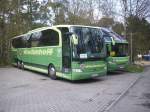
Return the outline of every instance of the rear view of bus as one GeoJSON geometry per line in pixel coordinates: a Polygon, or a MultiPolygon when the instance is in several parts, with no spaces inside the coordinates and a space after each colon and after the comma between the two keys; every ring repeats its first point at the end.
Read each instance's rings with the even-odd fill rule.
{"type": "Polygon", "coordinates": [[[122,37],[114,32],[110,30],[105,28],[101,28],[101,32],[102,31],[105,42],[107,49],[107,63],[108,71],[120,70],[125,68],[128,64],[129,63],[128,48],[128,44],[127,40],[122,37]]]}
{"type": "Polygon", "coordinates": [[[105,61],[104,59],[106,56],[106,51],[103,39],[100,37],[102,37],[102,33],[100,32],[98,28],[91,27],[87,26],[69,25],[57,25],[59,26],[54,26],[57,27],[62,33],[62,58],[64,78],[70,79],[74,80],[85,79],[93,77],[101,76],[106,75],[107,70],[107,66],[105,61]],[[74,38],[69,38],[69,35],[75,35],[76,39],[75,41],[74,38]]]}

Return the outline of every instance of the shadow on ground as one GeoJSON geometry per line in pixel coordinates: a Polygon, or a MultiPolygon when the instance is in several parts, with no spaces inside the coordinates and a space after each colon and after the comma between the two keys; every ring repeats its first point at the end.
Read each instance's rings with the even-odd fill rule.
{"type": "Polygon", "coordinates": [[[116,71],[108,72],[107,75],[112,75],[110,76],[117,75],[122,75],[128,72],[121,70],[120,71],[116,71]]]}
{"type": "MultiPolygon", "coordinates": [[[[108,76],[103,76],[101,77],[92,78],[88,79],[85,79],[73,81],[62,78],[58,78],[57,81],[65,82],[75,84],[81,84],[92,83],[96,83],[97,82],[106,80],[106,77],[108,76]]],[[[44,77],[39,79],[39,80],[44,81],[52,80],[47,74],[41,73],[39,72],[26,69],[23,70],[29,72],[36,74],[37,75],[43,76],[44,77]]]]}

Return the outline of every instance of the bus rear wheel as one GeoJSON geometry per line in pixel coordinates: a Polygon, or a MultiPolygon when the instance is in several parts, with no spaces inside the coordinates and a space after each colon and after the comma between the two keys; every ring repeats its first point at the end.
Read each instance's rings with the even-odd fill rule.
{"type": "Polygon", "coordinates": [[[51,79],[56,80],[57,78],[56,74],[56,70],[54,66],[52,65],[51,64],[48,68],[48,74],[51,79]]]}

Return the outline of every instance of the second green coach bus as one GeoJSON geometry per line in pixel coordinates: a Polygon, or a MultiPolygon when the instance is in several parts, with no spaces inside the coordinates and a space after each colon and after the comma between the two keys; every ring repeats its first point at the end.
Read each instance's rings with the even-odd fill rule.
{"type": "Polygon", "coordinates": [[[12,54],[12,60],[13,64],[17,65],[18,68],[34,70],[40,72],[48,74],[52,79],[56,79],[57,77],[61,77],[66,79],[73,80],[85,79],[95,77],[102,76],[106,74],[107,72],[107,66],[105,60],[106,54],[106,50],[103,39],[100,37],[102,37],[102,33],[101,32],[98,28],[94,27],[78,25],[58,25],[60,26],[47,27],[39,28],[28,32],[28,33],[16,37],[11,40],[12,46],[11,52],[12,54]]]}
{"type": "Polygon", "coordinates": [[[125,69],[125,68],[129,63],[128,47],[128,43],[127,40],[122,37],[116,33],[109,29],[102,27],[100,28],[103,34],[103,38],[104,38],[107,49],[107,59],[106,57],[107,67],[108,71],[121,70],[125,69]]]}

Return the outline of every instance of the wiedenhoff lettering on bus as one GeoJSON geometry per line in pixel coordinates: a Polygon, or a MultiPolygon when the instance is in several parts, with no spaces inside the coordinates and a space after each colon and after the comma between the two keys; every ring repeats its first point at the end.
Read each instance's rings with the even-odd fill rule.
{"type": "Polygon", "coordinates": [[[32,49],[30,50],[25,50],[24,49],[23,54],[28,55],[52,55],[53,51],[53,49],[40,49],[34,50],[36,49],[32,49]]]}

